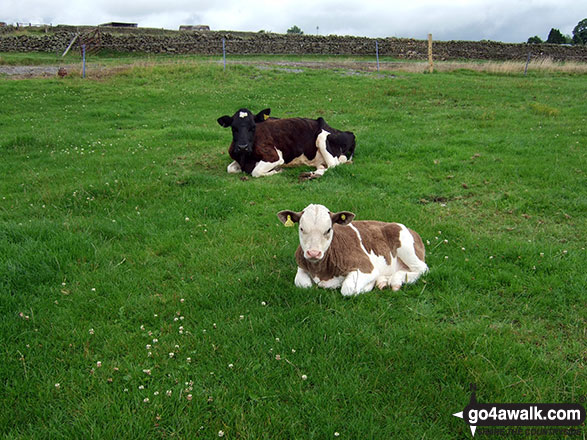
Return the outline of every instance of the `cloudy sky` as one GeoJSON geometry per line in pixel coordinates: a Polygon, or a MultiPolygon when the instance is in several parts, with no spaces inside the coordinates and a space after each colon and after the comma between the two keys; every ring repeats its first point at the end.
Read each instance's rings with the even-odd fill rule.
{"type": "Polygon", "coordinates": [[[569,36],[578,22],[587,17],[587,6],[583,0],[352,0],[169,0],[30,0],[2,0],[0,11],[0,22],[17,23],[93,25],[114,21],[133,22],[145,27],[176,29],[183,24],[208,24],[212,30],[269,31],[282,33],[295,24],[307,34],[330,34],[378,37],[399,37],[425,39],[428,33],[432,33],[435,40],[490,40],[508,42],[524,42],[535,34],[545,40],[551,28],[556,28],[569,36]]]}

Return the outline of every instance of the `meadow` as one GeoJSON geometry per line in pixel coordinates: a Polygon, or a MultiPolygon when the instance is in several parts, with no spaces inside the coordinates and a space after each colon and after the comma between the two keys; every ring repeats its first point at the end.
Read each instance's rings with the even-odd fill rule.
{"type": "Polygon", "coordinates": [[[586,292],[586,75],[563,72],[484,73],[465,68],[431,74],[404,72],[369,73],[340,68],[311,69],[231,63],[224,72],[218,60],[194,59],[115,68],[97,76],[15,80],[0,76],[0,437],[8,439],[210,438],[266,439],[470,439],[469,426],[451,415],[465,408],[475,383],[479,402],[524,403],[579,403],[587,397],[586,292]],[[283,209],[302,210],[309,202],[354,212],[359,220],[399,221],[419,232],[427,246],[428,274],[412,285],[345,298],[337,291],[294,287],[297,230],[283,226],[274,214],[283,209]],[[257,112],[270,106],[275,117],[324,117],[331,126],[355,132],[358,141],[354,163],[330,170],[320,179],[298,182],[299,168],[261,179],[226,173],[231,132],[218,126],[216,119],[241,107],[257,112]]]}

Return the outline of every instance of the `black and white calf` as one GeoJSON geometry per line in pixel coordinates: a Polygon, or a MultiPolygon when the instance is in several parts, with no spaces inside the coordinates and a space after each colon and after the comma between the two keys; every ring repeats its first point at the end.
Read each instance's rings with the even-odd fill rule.
{"type": "Polygon", "coordinates": [[[325,206],[312,204],[306,207],[302,212],[282,211],[276,215],[287,227],[299,222],[299,244],[295,256],[298,267],[294,285],[305,289],[315,284],[324,288],[341,288],[342,295],[351,296],[370,291],[375,286],[382,289],[390,285],[393,290],[399,290],[403,283],[414,283],[428,268],[425,262],[425,249],[421,237],[414,231],[399,223],[388,223],[376,221],[363,221],[351,222],[356,215],[350,212],[331,213],[325,206]]]}
{"type": "Polygon", "coordinates": [[[279,172],[281,168],[302,165],[308,165],[317,168],[313,175],[322,175],[326,169],[350,161],[354,155],[355,145],[355,135],[351,132],[343,132],[329,127],[323,119],[291,118],[283,119],[269,118],[270,109],[265,109],[255,115],[243,107],[232,116],[221,116],[217,121],[223,127],[231,127],[233,139],[229,149],[229,154],[233,161],[226,170],[230,173],[246,172],[254,177],[268,176],[279,172]]]}

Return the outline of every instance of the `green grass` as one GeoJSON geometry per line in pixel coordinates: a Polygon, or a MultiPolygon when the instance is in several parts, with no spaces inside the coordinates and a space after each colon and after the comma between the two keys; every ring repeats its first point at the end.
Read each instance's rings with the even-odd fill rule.
{"type": "Polygon", "coordinates": [[[338,70],[305,70],[301,73],[234,65],[223,73],[222,65],[199,61],[134,68],[100,79],[0,80],[0,382],[0,434],[5,438],[215,438],[280,439],[372,438],[439,439],[471,438],[467,426],[453,415],[469,402],[469,383],[476,383],[480,402],[520,403],[579,402],[587,393],[585,368],[586,282],[585,76],[561,74],[489,75],[466,70],[441,74],[353,75],[338,70]],[[428,276],[398,292],[376,291],[347,300],[336,291],[294,288],[296,230],[283,228],[274,214],[281,209],[301,209],[311,202],[357,213],[357,218],[403,222],[420,233],[427,245],[428,276]],[[273,116],[323,116],[332,126],[356,132],[357,150],[354,163],[328,171],[321,179],[298,184],[298,168],[268,178],[243,180],[226,172],[231,134],[216,123],[216,118],[244,106],[256,111],[271,106],[273,116]]]}

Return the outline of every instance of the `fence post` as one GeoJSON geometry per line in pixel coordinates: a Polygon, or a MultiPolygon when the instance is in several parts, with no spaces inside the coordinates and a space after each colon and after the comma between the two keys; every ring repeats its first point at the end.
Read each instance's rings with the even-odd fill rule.
{"type": "Polygon", "coordinates": [[[82,78],[85,78],[86,64],[86,46],[84,43],[82,46],[82,78]]]}
{"type": "Polygon", "coordinates": [[[429,69],[429,73],[433,73],[433,60],[432,41],[432,35],[430,32],[428,35],[428,57],[429,69]]]}
{"type": "Polygon", "coordinates": [[[378,42],[376,39],[376,52],[377,68],[378,73],[380,69],[379,58],[378,42]]]}
{"type": "Polygon", "coordinates": [[[222,40],[222,44],[223,58],[223,69],[225,72],[226,68],[226,54],[225,43],[225,39],[223,36],[222,40]]]}
{"type": "Polygon", "coordinates": [[[524,75],[528,74],[527,73],[528,66],[531,58],[531,52],[528,52],[526,64],[525,63],[524,75]]]}

